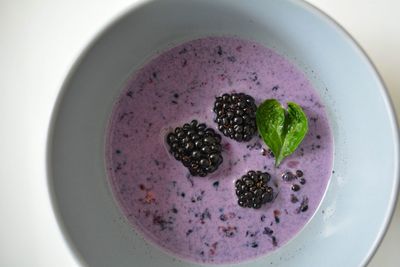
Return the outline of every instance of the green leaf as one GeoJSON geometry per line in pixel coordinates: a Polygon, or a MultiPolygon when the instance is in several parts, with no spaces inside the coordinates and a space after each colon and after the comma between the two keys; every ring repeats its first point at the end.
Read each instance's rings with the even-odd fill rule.
{"type": "Polygon", "coordinates": [[[300,106],[292,102],[288,102],[287,112],[276,99],[267,99],[258,108],[256,114],[256,119],[258,130],[264,141],[274,154],[275,156],[275,165],[279,166],[283,159],[294,152],[302,141],[308,131],[308,123],[306,115],[300,106]]]}

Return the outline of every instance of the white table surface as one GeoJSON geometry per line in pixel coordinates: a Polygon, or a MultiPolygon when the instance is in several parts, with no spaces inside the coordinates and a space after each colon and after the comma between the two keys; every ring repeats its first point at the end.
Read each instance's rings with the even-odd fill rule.
{"type": "MultiPolygon", "coordinates": [[[[46,131],[54,102],[65,75],[79,53],[93,36],[114,17],[136,2],[135,0],[110,0],[106,1],[84,0],[66,0],[62,1],[46,0],[0,0],[0,159],[1,163],[0,172],[1,187],[0,204],[0,266],[78,266],[67,247],[52,214],[46,184],[46,173],[43,164],[45,153],[46,131]]],[[[399,117],[400,113],[400,25],[399,20],[400,0],[308,0],[327,13],[348,30],[369,55],[381,74],[389,90],[399,117]]],[[[381,246],[370,263],[369,267],[397,267],[400,263],[400,205],[398,205],[393,220],[381,246]]]]}

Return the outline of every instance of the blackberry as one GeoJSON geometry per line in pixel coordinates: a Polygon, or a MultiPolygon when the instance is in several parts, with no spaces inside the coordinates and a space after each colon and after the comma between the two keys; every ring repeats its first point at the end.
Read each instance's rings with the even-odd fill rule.
{"type": "Polygon", "coordinates": [[[228,137],[240,142],[249,141],[257,131],[256,122],[256,107],[254,99],[250,96],[243,93],[234,93],[232,94],[224,94],[221,96],[216,98],[214,105],[214,111],[216,115],[215,121],[218,125],[219,131],[228,137]]]}
{"type": "Polygon", "coordinates": [[[264,204],[273,200],[273,188],[267,185],[271,178],[270,174],[266,172],[256,171],[250,171],[239,179],[235,182],[236,194],[238,198],[238,202],[239,206],[251,208],[258,209],[264,204]]]}
{"type": "Polygon", "coordinates": [[[177,127],[174,131],[167,134],[167,143],[169,146],[169,150],[176,160],[181,161],[184,166],[187,167],[191,175],[203,177],[210,173],[215,172],[223,160],[221,153],[222,149],[221,142],[221,136],[212,129],[207,127],[204,123],[198,123],[195,119],[190,123],[186,123],[181,127],[177,127]]]}

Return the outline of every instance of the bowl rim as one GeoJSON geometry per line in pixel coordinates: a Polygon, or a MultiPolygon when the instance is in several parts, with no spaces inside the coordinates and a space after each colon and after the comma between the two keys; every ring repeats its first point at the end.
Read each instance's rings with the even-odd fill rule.
{"type": "MultiPolygon", "coordinates": [[[[328,14],[319,8],[305,0],[299,1],[290,1],[290,3],[303,9],[322,20],[343,36],[343,40],[353,45],[355,50],[359,52],[360,56],[376,76],[379,86],[378,90],[383,98],[391,126],[394,139],[394,175],[393,188],[389,200],[389,204],[386,210],[386,214],[376,235],[375,239],[370,248],[360,263],[360,266],[366,266],[372,260],[384,238],[388,230],[389,225],[392,220],[400,190],[400,175],[399,160],[400,144],[399,125],[393,103],[391,99],[386,85],[376,66],[373,62],[370,57],[355,38],[339,23],[328,14]]],[[[56,120],[69,81],[89,51],[101,38],[104,34],[115,26],[121,19],[130,14],[133,10],[138,9],[150,3],[159,1],[161,0],[136,0],[134,3],[125,7],[114,15],[100,27],[94,35],[88,38],[83,48],[68,67],[59,89],[51,111],[50,121],[47,128],[45,154],[45,163],[47,186],[47,190],[50,200],[51,208],[60,232],[72,255],[82,267],[88,265],[73,243],[67,232],[58,207],[57,200],[53,187],[51,160],[51,151],[56,120]]]]}
{"type": "Polygon", "coordinates": [[[394,186],[390,198],[390,202],[386,212],[385,218],[381,224],[380,230],[376,235],[375,240],[359,266],[367,266],[375,255],[385,236],[388,230],[390,223],[392,220],[396,206],[397,200],[399,198],[400,186],[399,154],[400,150],[399,143],[400,139],[399,132],[399,125],[398,121],[392,100],[390,97],[388,88],[376,66],[368,54],[360,44],[342,25],[321,9],[310,3],[303,0],[299,4],[303,4],[303,7],[307,9],[311,13],[318,16],[323,19],[337,30],[337,31],[342,33],[347,41],[354,44],[355,49],[359,51],[361,56],[367,63],[369,67],[375,75],[380,85],[379,89],[385,103],[386,108],[388,111],[389,119],[391,123],[393,136],[394,136],[394,155],[396,163],[394,167],[394,186]]]}

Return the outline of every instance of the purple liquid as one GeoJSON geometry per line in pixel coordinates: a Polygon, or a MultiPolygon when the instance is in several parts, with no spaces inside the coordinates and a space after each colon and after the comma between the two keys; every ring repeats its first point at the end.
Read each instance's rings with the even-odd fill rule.
{"type": "Polygon", "coordinates": [[[271,50],[256,43],[235,38],[212,37],[191,41],[164,52],[152,60],[134,75],[121,95],[115,105],[107,135],[106,158],[110,181],[115,196],[128,220],[149,239],[177,256],[191,261],[209,263],[228,263],[239,262],[265,254],[277,249],[286,243],[299,232],[314,213],[324,194],[331,174],[333,157],[333,138],[324,108],[318,96],[305,76],[287,60],[271,50]],[[296,152],[284,160],[279,168],[274,168],[274,161],[261,139],[257,136],[247,143],[239,143],[224,136],[222,140],[224,161],[217,171],[204,178],[190,176],[187,169],[169,154],[164,139],[168,131],[194,119],[216,129],[212,110],[215,97],[226,92],[244,92],[253,96],[258,104],[268,98],[276,98],[282,103],[293,101],[301,105],[309,118],[309,132],[296,152]],[[275,192],[279,192],[275,200],[258,210],[238,207],[235,192],[234,182],[249,170],[262,170],[271,173],[275,192]],[[294,172],[299,169],[303,171],[306,183],[301,186],[299,177],[292,182],[284,182],[280,176],[286,171],[294,172]],[[293,184],[299,184],[301,188],[295,193],[291,188],[293,184]]]}

